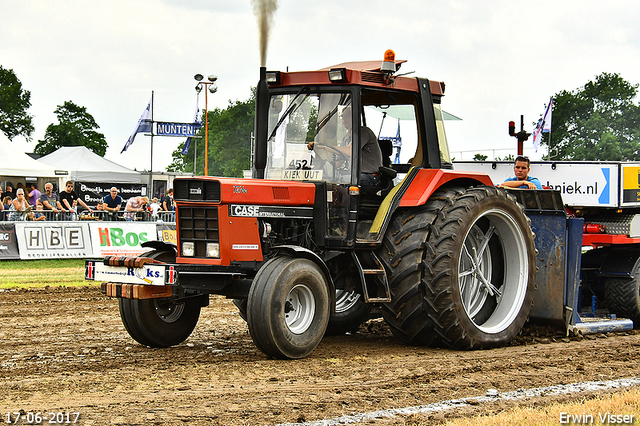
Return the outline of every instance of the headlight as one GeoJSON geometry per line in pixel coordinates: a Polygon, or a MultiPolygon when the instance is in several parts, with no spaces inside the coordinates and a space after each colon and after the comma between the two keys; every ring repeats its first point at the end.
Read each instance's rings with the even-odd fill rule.
{"type": "Polygon", "coordinates": [[[266,237],[265,238],[272,232],[272,226],[271,224],[267,222],[263,222],[263,228],[262,237],[266,237]]]}
{"type": "Polygon", "coordinates": [[[346,68],[336,68],[338,69],[333,69],[329,70],[328,75],[331,82],[339,83],[343,83],[348,82],[346,72],[346,68]]]}
{"type": "Polygon", "coordinates": [[[183,242],[182,247],[182,255],[185,256],[194,256],[195,252],[195,243],[193,242],[183,242]]]}
{"type": "Polygon", "coordinates": [[[270,85],[280,85],[281,83],[281,73],[278,71],[270,71],[266,72],[266,82],[270,85]]]}
{"type": "Polygon", "coordinates": [[[206,246],[206,257],[216,258],[220,258],[220,248],[219,243],[207,243],[206,246]]]}

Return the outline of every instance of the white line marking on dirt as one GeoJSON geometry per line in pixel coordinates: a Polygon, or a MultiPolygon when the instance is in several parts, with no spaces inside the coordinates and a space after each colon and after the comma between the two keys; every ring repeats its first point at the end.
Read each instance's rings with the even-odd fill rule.
{"type": "Polygon", "coordinates": [[[545,396],[551,396],[575,393],[598,391],[635,386],[640,386],[640,377],[635,377],[608,381],[595,381],[528,389],[520,389],[511,392],[499,393],[495,396],[479,396],[445,401],[419,406],[382,410],[366,413],[347,415],[331,419],[320,420],[301,423],[286,423],[278,426],[327,426],[342,425],[392,417],[399,415],[408,415],[420,413],[430,413],[450,410],[473,405],[477,406],[481,404],[503,400],[514,400],[545,396]]]}

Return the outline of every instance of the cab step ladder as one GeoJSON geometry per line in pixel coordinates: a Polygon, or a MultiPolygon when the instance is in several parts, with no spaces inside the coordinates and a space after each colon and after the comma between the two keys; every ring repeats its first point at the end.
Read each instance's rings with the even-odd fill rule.
{"type": "Polygon", "coordinates": [[[363,289],[364,301],[368,303],[390,302],[391,300],[389,285],[386,272],[382,264],[374,252],[368,251],[353,251],[352,255],[359,274],[363,289]]]}

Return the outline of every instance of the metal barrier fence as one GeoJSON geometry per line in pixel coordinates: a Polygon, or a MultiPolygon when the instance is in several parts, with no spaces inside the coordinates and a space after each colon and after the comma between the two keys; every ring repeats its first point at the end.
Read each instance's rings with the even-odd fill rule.
{"type": "Polygon", "coordinates": [[[78,220],[87,221],[131,221],[154,222],[162,222],[171,223],[175,222],[175,211],[159,211],[155,216],[148,212],[126,212],[122,211],[116,212],[111,212],[96,210],[91,213],[87,210],[77,212],[79,213],[67,212],[55,212],[47,210],[33,210],[28,212],[12,212],[6,211],[0,212],[0,220],[9,221],[74,221],[78,220]]]}

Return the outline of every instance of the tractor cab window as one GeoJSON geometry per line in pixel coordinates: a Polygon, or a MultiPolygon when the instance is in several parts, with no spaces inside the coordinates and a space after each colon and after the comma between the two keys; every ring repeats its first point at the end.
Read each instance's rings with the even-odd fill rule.
{"type": "Polygon", "coordinates": [[[370,89],[363,89],[362,98],[363,110],[366,117],[367,126],[376,131],[383,157],[383,166],[390,167],[402,173],[409,170],[410,165],[422,165],[422,150],[419,131],[418,112],[419,99],[416,93],[403,93],[395,91],[370,89]]]}
{"type": "Polygon", "coordinates": [[[415,105],[393,105],[384,104],[380,105],[365,106],[365,113],[368,121],[374,128],[379,129],[379,135],[378,137],[383,156],[383,166],[390,167],[397,167],[394,165],[401,165],[410,164],[416,156],[416,151],[418,147],[418,131],[415,108],[415,105]]]}
{"type": "Polygon", "coordinates": [[[352,106],[350,93],[315,93],[306,87],[295,93],[275,94],[270,97],[268,128],[266,179],[322,181],[341,184],[349,184],[351,179],[351,133],[341,120],[341,115],[345,108],[352,106]]]}
{"type": "MultiPolygon", "coordinates": [[[[419,132],[417,105],[417,99],[406,96],[397,95],[392,98],[383,93],[377,93],[372,91],[363,96],[364,110],[369,126],[379,130],[379,141],[383,155],[383,165],[392,167],[401,172],[407,170],[410,165],[417,166],[421,165],[426,154],[423,150],[422,137],[419,132]]],[[[440,157],[440,163],[444,165],[451,162],[451,158],[445,131],[444,120],[447,113],[443,111],[438,99],[434,99],[433,107],[438,141],[438,146],[440,157]]],[[[458,118],[448,114],[448,119],[456,119],[458,118]]]]}
{"type": "Polygon", "coordinates": [[[439,148],[441,160],[442,163],[452,163],[451,159],[447,140],[445,131],[444,120],[444,114],[441,107],[440,103],[434,103],[434,109],[436,125],[437,132],[438,134],[439,148]]]}

